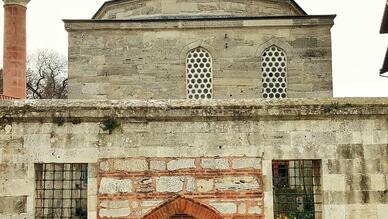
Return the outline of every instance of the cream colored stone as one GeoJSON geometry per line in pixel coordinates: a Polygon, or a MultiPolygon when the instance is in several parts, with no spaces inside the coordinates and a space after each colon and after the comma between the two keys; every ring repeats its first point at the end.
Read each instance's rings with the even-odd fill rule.
{"type": "Polygon", "coordinates": [[[167,170],[171,171],[183,169],[190,169],[195,168],[195,160],[193,159],[176,159],[178,160],[173,160],[167,163],[167,170]]]}
{"type": "Polygon", "coordinates": [[[156,192],[179,192],[183,190],[183,182],[185,181],[185,177],[177,176],[163,176],[156,179],[156,192]]]}
{"type": "Polygon", "coordinates": [[[211,202],[210,205],[211,206],[218,210],[220,213],[225,214],[233,214],[237,212],[237,207],[235,203],[231,202],[211,202]]]}
{"type": "Polygon", "coordinates": [[[166,170],[166,165],[165,161],[150,161],[150,169],[153,170],[166,170]]]}
{"type": "Polygon", "coordinates": [[[131,208],[123,208],[119,209],[101,209],[99,214],[101,218],[102,217],[114,218],[117,217],[125,217],[129,216],[131,212],[130,209],[131,208]]]}
{"type": "Polygon", "coordinates": [[[331,219],[331,218],[340,219],[346,219],[346,206],[344,205],[325,205],[323,215],[324,213],[324,218],[331,219]]]}
{"type": "Polygon", "coordinates": [[[229,165],[228,160],[224,159],[212,159],[205,158],[201,159],[201,167],[205,169],[228,169],[229,167],[229,165]]]}
{"type": "Polygon", "coordinates": [[[151,200],[149,201],[142,201],[141,206],[144,207],[154,207],[158,206],[164,202],[161,200],[151,200]]]}
{"type": "Polygon", "coordinates": [[[88,211],[93,211],[93,212],[97,211],[97,196],[95,195],[88,195],[87,200],[87,207],[88,211]]]}
{"type": "Polygon", "coordinates": [[[250,191],[259,189],[260,187],[259,183],[256,178],[249,176],[225,176],[225,177],[217,179],[215,179],[214,184],[216,190],[219,191],[246,191],[250,191]]]}
{"type": "Polygon", "coordinates": [[[196,185],[197,183],[197,188],[199,192],[209,192],[213,190],[214,186],[214,180],[212,179],[199,179],[198,181],[197,179],[196,185]]]}
{"type": "Polygon", "coordinates": [[[101,194],[111,194],[128,193],[132,191],[132,181],[129,179],[120,179],[106,178],[102,178],[100,183],[99,192],[101,194]]]}
{"type": "Polygon", "coordinates": [[[335,174],[331,174],[329,175],[323,175],[322,180],[323,178],[323,183],[322,187],[324,191],[345,191],[346,189],[345,175],[335,174]]]}
{"type": "Polygon", "coordinates": [[[238,205],[238,213],[241,214],[246,214],[247,210],[247,207],[245,203],[242,203],[238,205]]]}
{"type": "Polygon", "coordinates": [[[242,158],[238,159],[234,159],[232,162],[232,169],[242,169],[249,168],[258,169],[262,169],[262,165],[261,162],[262,162],[260,158],[242,158]]]}
{"type": "Polygon", "coordinates": [[[132,172],[135,171],[144,171],[148,170],[148,164],[146,160],[139,159],[133,160],[129,160],[125,159],[127,160],[116,160],[114,163],[114,167],[116,170],[132,172]]]}
{"type": "Polygon", "coordinates": [[[360,219],[364,218],[373,219],[377,219],[377,206],[373,204],[351,204],[347,206],[346,211],[346,219],[351,218],[360,219]]]}
{"type": "Polygon", "coordinates": [[[116,209],[125,208],[129,208],[129,201],[127,200],[117,200],[113,201],[103,201],[100,203],[100,207],[110,209],[116,209]]]}
{"type": "Polygon", "coordinates": [[[371,174],[370,177],[370,189],[376,191],[384,191],[386,190],[388,185],[386,184],[387,182],[387,176],[383,174],[371,174]]]}
{"type": "Polygon", "coordinates": [[[378,217],[376,218],[381,219],[385,219],[387,217],[388,213],[388,204],[378,204],[377,207],[377,213],[378,217]]]}
{"type": "Polygon", "coordinates": [[[250,207],[248,208],[248,212],[249,214],[253,214],[257,215],[262,213],[262,209],[258,206],[253,206],[255,207],[250,207]]]}

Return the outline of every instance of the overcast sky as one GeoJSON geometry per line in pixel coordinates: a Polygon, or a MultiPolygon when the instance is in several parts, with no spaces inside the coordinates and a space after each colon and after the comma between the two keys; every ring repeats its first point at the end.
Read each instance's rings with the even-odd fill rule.
{"type": "MultiPolygon", "coordinates": [[[[369,1],[355,0],[297,0],[300,6],[309,14],[337,14],[335,21],[335,25],[332,30],[333,48],[333,61],[334,95],[337,97],[388,96],[388,78],[383,78],[378,76],[388,44],[388,35],[380,35],[379,30],[386,0],[373,0],[369,1]]],[[[28,20],[27,24],[28,38],[28,52],[30,53],[40,48],[48,48],[59,52],[63,54],[67,54],[67,35],[63,24],[62,19],[90,19],[105,0],[31,0],[28,6],[28,20]]],[[[0,42],[3,42],[3,26],[0,25],[0,42]]],[[[0,24],[3,23],[3,10],[1,7],[0,14],[0,24]]],[[[2,56],[0,56],[0,65],[2,65],[2,56]]],[[[2,54],[2,45],[0,48],[0,54],[2,54]]]]}

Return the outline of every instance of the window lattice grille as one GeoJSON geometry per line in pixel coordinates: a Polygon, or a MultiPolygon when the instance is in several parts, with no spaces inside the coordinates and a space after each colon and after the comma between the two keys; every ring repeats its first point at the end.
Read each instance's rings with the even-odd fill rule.
{"type": "Polygon", "coordinates": [[[206,50],[200,47],[190,51],[187,56],[186,62],[187,80],[187,99],[213,99],[213,84],[212,77],[213,79],[212,70],[212,59],[210,53],[206,50]]]}
{"type": "Polygon", "coordinates": [[[276,99],[287,98],[287,60],[286,55],[284,51],[278,47],[273,45],[265,50],[262,55],[262,92],[263,98],[270,99],[276,99]]]}
{"type": "Polygon", "coordinates": [[[273,161],[272,165],[273,173],[274,205],[274,215],[276,219],[322,219],[322,203],[321,180],[321,162],[318,160],[290,160],[288,161],[273,161]]]}
{"type": "Polygon", "coordinates": [[[35,164],[36,180],[36,192],[35,207],[36,211],[35,216],[36,219],[64,219],[68,218],[77,219],[87,219],[87,191],[88,169],[88,164],[35,164]]]}

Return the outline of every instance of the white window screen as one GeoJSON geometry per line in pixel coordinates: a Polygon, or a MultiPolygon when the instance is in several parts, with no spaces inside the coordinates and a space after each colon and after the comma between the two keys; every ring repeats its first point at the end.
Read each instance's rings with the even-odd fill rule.
{"type": "Polygon", "coordinates": [[[186,61],[187,89],[187,99],[213,99],[213,84],[212,77],[213,79],[212,70],[212,59],[210,53],[206,50],[200,47],[192,50],[188,53],[186,61]]]}
{"type": "Polygon", "coordinates": [[[262,92],[263,98],[270,99],[276,99],[287,98],[287,60],[285,52],[280,48],[273,45],[265,50],[262,55],[262,92]]]}

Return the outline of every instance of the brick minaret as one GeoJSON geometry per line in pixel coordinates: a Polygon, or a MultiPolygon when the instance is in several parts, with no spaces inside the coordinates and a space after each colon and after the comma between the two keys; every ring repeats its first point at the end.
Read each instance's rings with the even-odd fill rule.
{"type": "Polygon", "coordinates": [[[6,96],[22,99],[26,99],[26,6],[30,0],[3,0],[4,4],[4,34],[3,73],[3,94],[6,96]]]}

